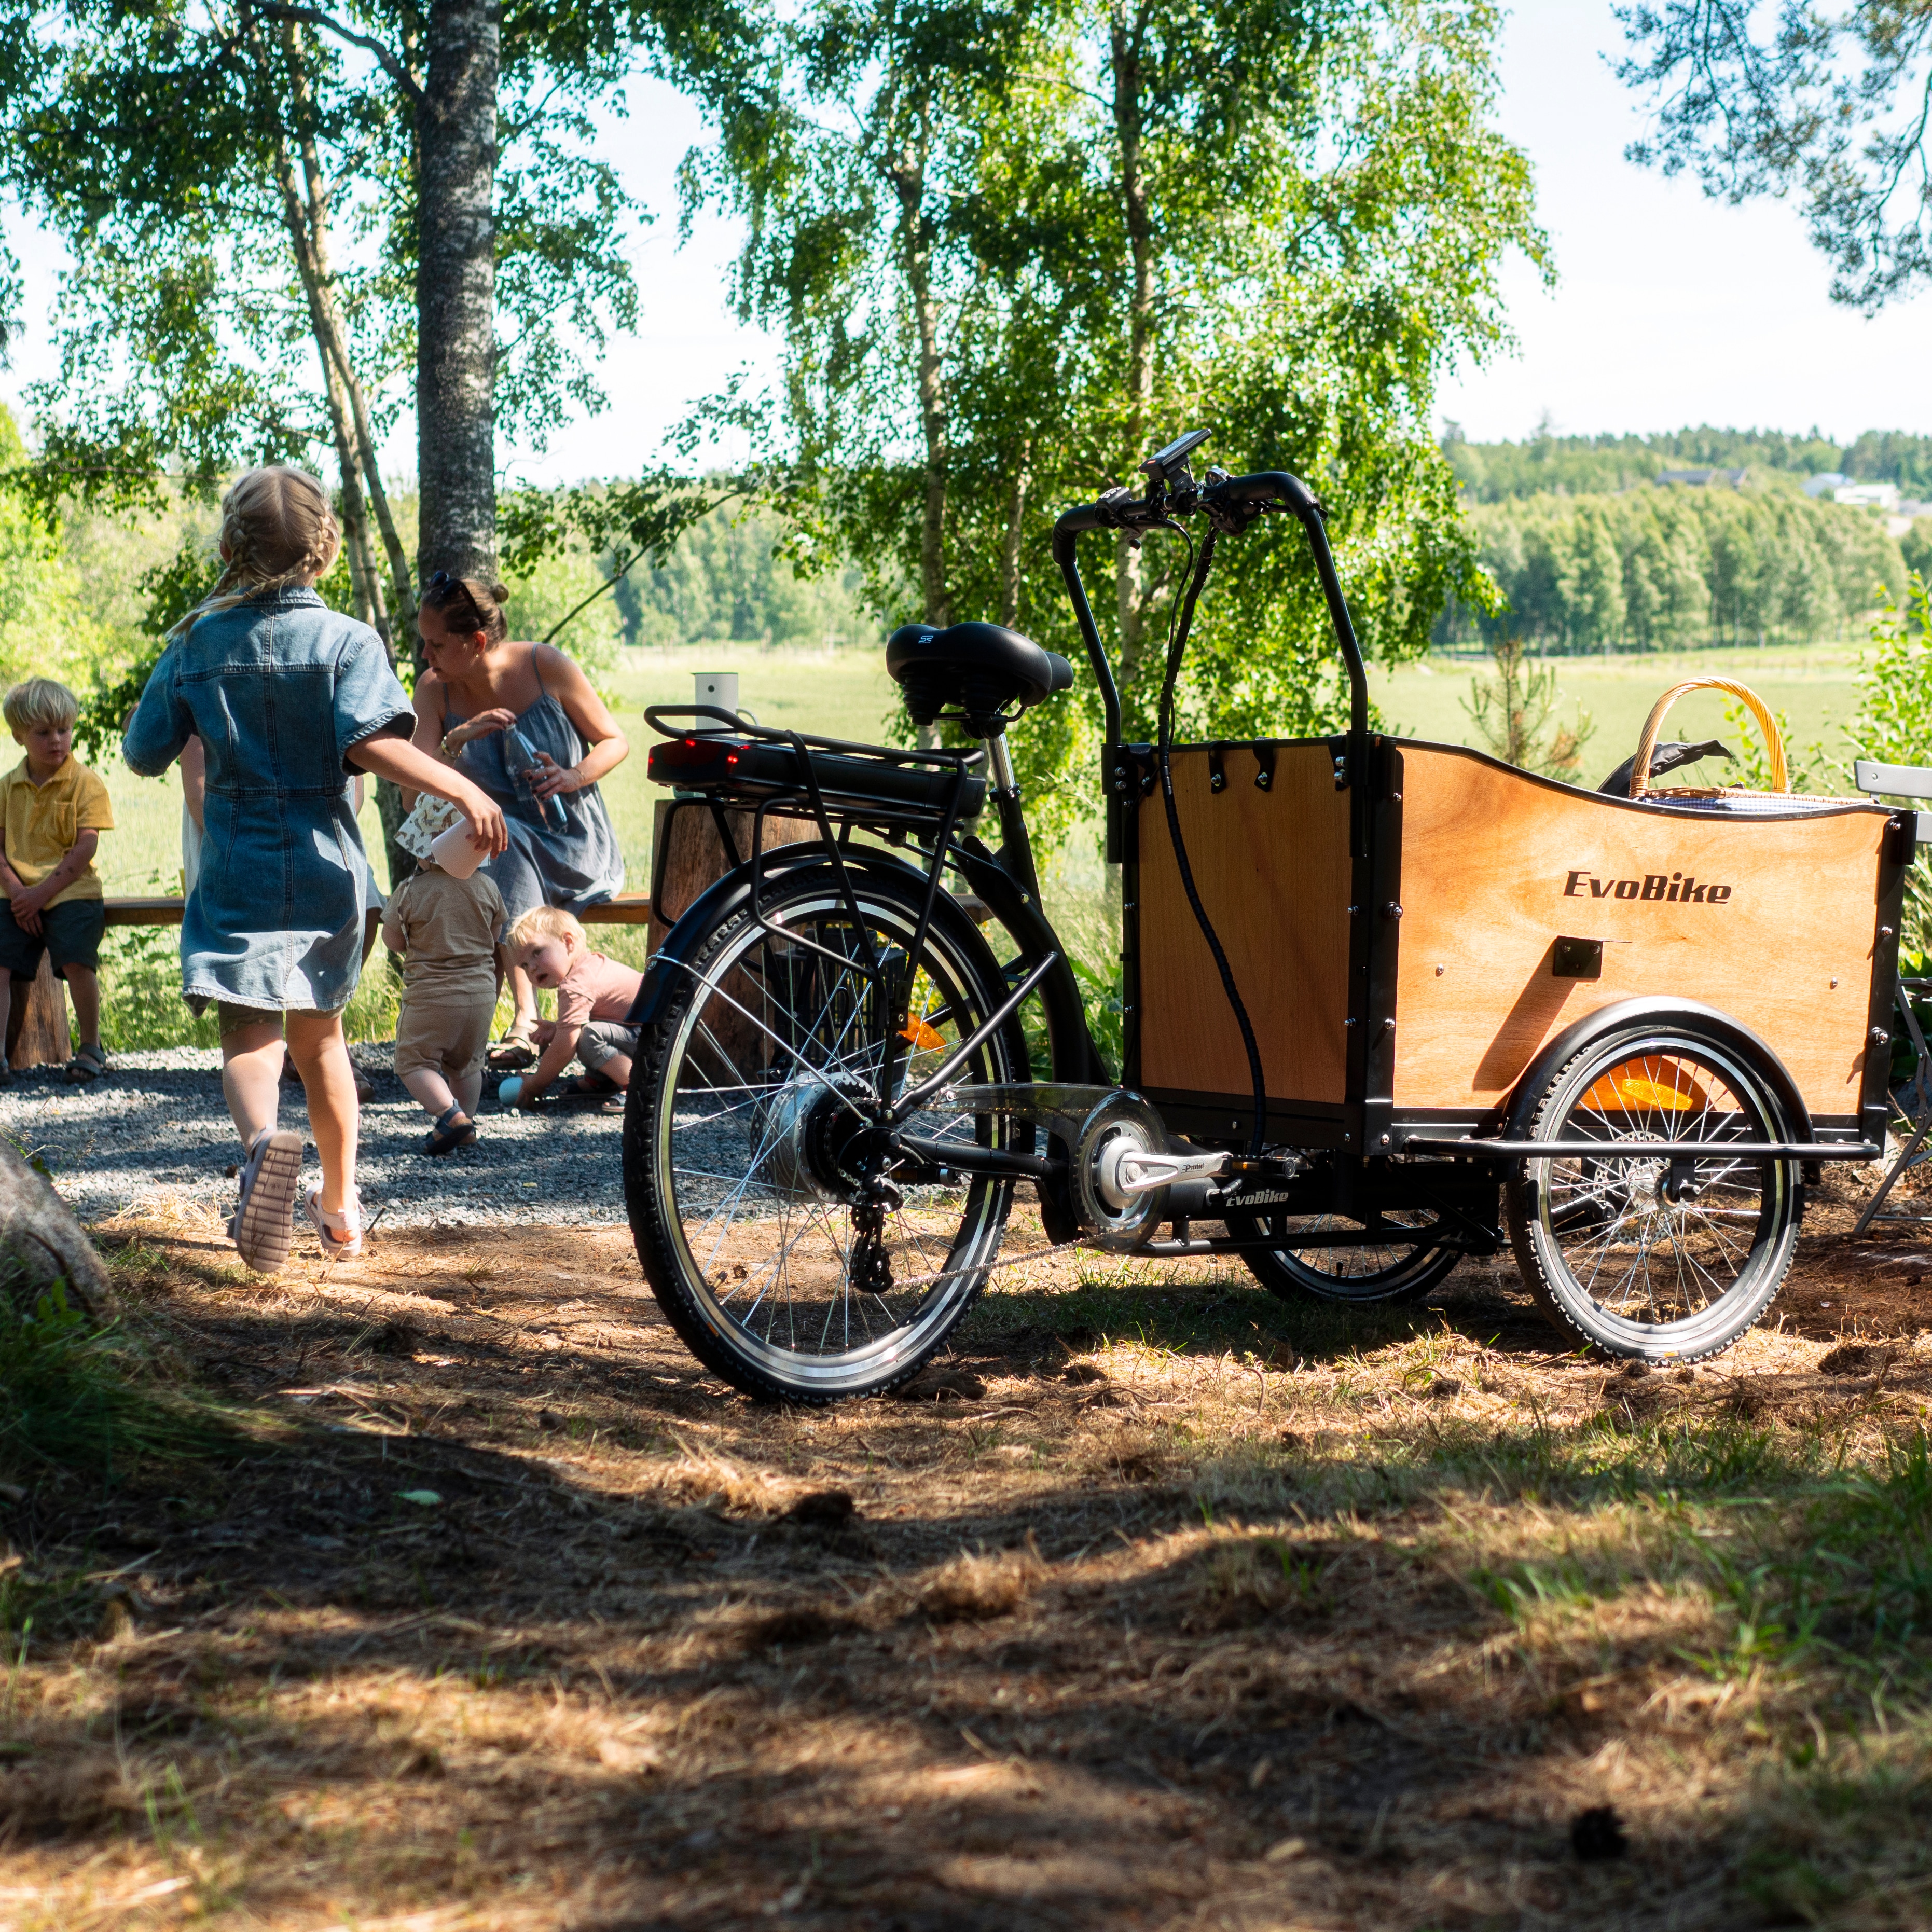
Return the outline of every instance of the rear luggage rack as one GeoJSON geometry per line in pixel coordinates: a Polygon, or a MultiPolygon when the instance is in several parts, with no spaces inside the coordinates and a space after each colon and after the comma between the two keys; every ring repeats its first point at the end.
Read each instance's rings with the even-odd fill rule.
{"type": "Polygon", "coordinates": [[[970,768],[984,764],[984,752],[926,751],[880,747],[758,727],[718,706],[650,706],[646,721],[664,738],[650,751],[647,769],[651,780],[685,791],[705,794],[719,806],[768,806],[782,802],[806,802],[814,788],[827,809],[886,824],[926,825],[944,819],[957,784],[956,823],[976,818],[984,806],[987,780],[970,768]],[[667,723],[675,718],[716,721],[703,729],[667,723]],[[809,755],[810,772],[805,770],[800,748],[809,755]]]}

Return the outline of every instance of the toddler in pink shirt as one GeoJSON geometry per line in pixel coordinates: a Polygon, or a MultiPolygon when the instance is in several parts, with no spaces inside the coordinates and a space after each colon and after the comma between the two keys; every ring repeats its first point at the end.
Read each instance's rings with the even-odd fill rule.
{"type": "Polygon", "coordinates": [[[535,1036],[542,1050],[537,1065],[522,1082],[514,1104],[528,1106],[554,1083],[574,1057],[580,1060],[586,1071],[560,1090],[573,1094],[615,1096],[628,1087],[638,1030],[625,1022],[642,984],[643,974],[590,949],[583,927],[571,914],[560,908],[542,905],[522,914],[511,926],[506,940],[510,956],[537,988],[554,989],[557,994],[557,1018],[538,1022],[535,1036]]]}

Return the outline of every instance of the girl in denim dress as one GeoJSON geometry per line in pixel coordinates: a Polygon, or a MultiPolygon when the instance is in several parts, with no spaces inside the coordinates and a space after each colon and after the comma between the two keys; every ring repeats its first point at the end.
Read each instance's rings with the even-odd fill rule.
{"type": "Polygon", "coordinates": [[[127,728],[123,756],[133,772],[158,776],[198,736],[207,766],[200,867],[184,906],[182,946],[184,999],[197,1014],[213,1003],[219,1016],[226,1099],[247,1153],[231,1234],[248,1264],[267,1272],[286,1262],[302,1162],[302,1137],[276,1126],[284,1044],[303,1081],[323,1175],[305,1202],[326,1256],[358,1255],[362,1228],[355,1178],[359,1111],[340,1018],[358,979],[370,886],[350,794],[353,774],[364,770],[448,800],[464,812],[478,848],[500,852],[507,838],[501,812],[476,784],[407,743],[416,718],[376,632],[327,608],[312,586],[334,561],[340,537],[322,486],[304,470],[278,465],[244,474],[223,499],[220,550],[226,568],[214,592],[177,626],[127,728]]]}

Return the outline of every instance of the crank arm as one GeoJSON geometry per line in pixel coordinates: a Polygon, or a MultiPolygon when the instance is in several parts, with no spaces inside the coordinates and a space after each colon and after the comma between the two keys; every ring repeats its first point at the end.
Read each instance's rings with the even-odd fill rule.
{"type": "Polygon", "coordinates": [[[1099,1160],[1101,1186],[1122,1197],[1136,1196],[1180,1183],[1213,1180],[1229,1172],[1236,1163],[1236,1156],[1226,1150],[1192,1154],[1172,1154],[1124,1148],[1116,1153],[1111,1148],[1102,1150],[1099,1160]]]}

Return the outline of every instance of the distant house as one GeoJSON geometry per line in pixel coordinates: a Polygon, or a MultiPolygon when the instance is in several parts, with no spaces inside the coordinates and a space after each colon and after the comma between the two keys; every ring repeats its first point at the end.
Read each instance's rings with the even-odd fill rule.
{"type": "Polygon", "coordinates": [[[1901,494],[1896,484],[1882,482],[1848,484],[1835,488],[1832,494],[1834,500],[1840,504],[1896,514],[1901,494]]]}
{"type": "Polygon", "coordinates": [[[1850,478],[1842,472],[1817,472],[1808,478],[1803,486],[1805,494],[1814,498],[1832,494],[1849,483],[1850,478]]]}
{"type": "Polygon", "coordinates": [[[1727,487],[1735,490],[1744,488],[1748,474],[1745,469],[1702,468],[1700,469],[1666,469],[1660,472],[1659,481],[1661,484],[1698,488],[1727,487]]]}

